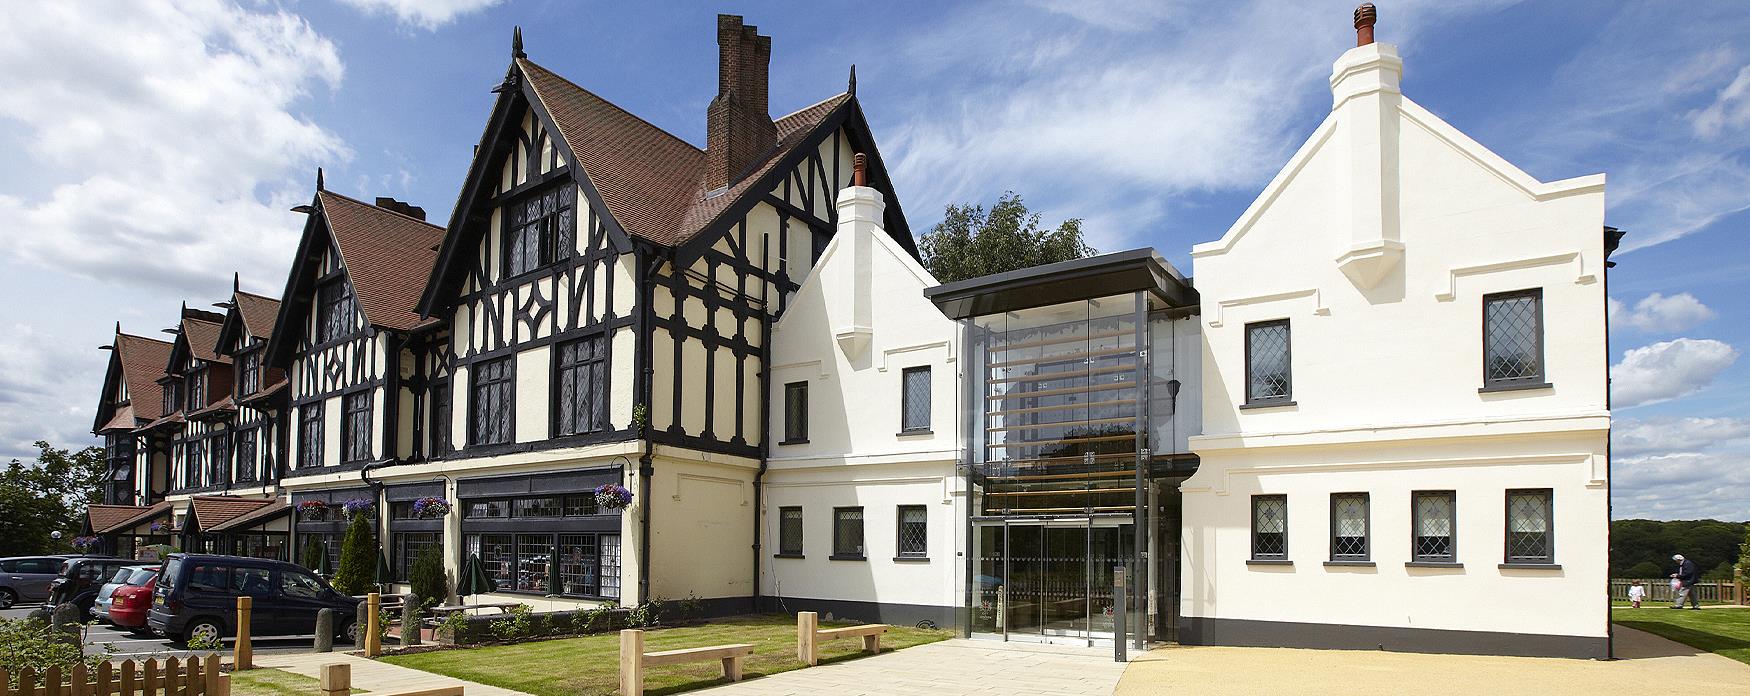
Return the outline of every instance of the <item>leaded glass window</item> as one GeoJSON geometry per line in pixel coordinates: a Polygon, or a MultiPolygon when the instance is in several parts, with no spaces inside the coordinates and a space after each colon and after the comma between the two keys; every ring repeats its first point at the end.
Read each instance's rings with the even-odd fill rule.
{"type": "Polygon", "coordinates": [[[1246,325],[1247,403],[1251,404],[1288,401],[1291,397],[1291,360],[1290,327],[1287,320],[1254,323],[1246,325]]]}
{"type": "Polygon", "coordinates": [[[803,554],[803,541],[804,525],[803,510],[800,506],[780,507],[779,524],[779,554],[799,556],[803,554]]]}
{"type": "Polygon", "coordinates": [[[1451,491],[1418,491],[1412,495],[1413,531],[1413,560],[1419,562],[1454,562],[1456,558],[1455,531],[1456,526],[1455,493],[1451,491]]]}
{"type": "Polygon", "coordinates": [[[238,433],[235,456],[236,460],[235,481],[242,483],[255,481],[258,468],[257,453],[257,443],[259,430],[255,428],[249,428],[238,433]]]}
{"type": "Polygon", "coordinates": [[[568,495],[563,497],[563,516],[569,517],[580,516],[588,516],[600,514],[596,498],[593,494],[584,494],[580,495],[568,495]]]}
{"type": "Polygon", "coordinates": [[[317,334],[317,343],[326,343],[337,340],[347,335],[351,330],[355,308],[350,286],[344,278],[334,278],[323,285],[318,289],[317,334]]]}
{"type": "Polygon", "coordinates": [[[902,374],[902,432],[920,432],[929,431],[931,427],[931,368],[927,366],[905,368],[902,374]]]}
{"type": "Polygon", "coordinates": [[[598,336],[560,344],[556,351],[557,371],[554,414],[555,412],[555,435],[574,435],[598,431],[604,428],[606,420],[606,406],[608,402],[606,353],[604,339],[598,336]]]}
{"type": "Polygon", "coordinates": [[[506,230],[504,240],[504,275],[511,278],[572,256],[575,246],[575,220],[574,216],[575,186],[562,185],[556,188],[532,195],[506,206],[506,230]]]}
{"type": "Polygon", "coordinates": [[[1258,560],[1285,560],[1287,556],[1286,535],[1286,520],[1287,516],[1286,495],[1258,495],[1252,497],[1253,514],[1252,519],[1252,558],[1258,560]]]}
{"type": "Polygon", "coordinates": [[[222,434],[210,438],[211,442],[208,453],[208,471],[206,485],[211,486],[220,485],[227,482],[230,459],[230,444],[229,435],[222,434]]]}
{"type": "Polygon", "coordinates": [[[1365,561],[1369,559],[1369,501],[1367,493],[1332,494],[1332,544],[1331,557],[1333,561],[1365,561]]]}
{"type": "Polygon", "coordinates": [[[512,355],[501,358],[475,363],[471,368],[472,396],[469,403],[471,430],[471,443],[475,445],[499,444],[511,442],[513,437],[513,409],[514,393],[512,355]]]}
{"type": "Polygon", "coordinates": [[[396,579],[404,581],[410,579],[412,568],[419,555],[429,548],[441,548],[441,537],[439,532],[394,532],[392,542],[394,561],[393,569],[396,579]]]}
{"type": "Polygon", "coordinates": [[[343,446],[342,461],[347,462],[365,461],[371,459],[371,411],[372,391],[366,390],[344,396],[342,401],[343,415],[341,426],[343,446]]]}
{"type": "Polygon", "coordinates": [[[549,575],[553,549],[553,538],[549,535],[532,535],[518,534],[516,537],[515,584],[510,588],[518,591],[544,593],[549,592],[549,575]]]}
{"type": "Polygon", "coordinates": [[[1485,387],[1536,385],[1543,383],[1543,353],[1541,289],[1486,295],[1483,302],[1485,387]]]}
{"type": "Polygon", "coordinates": [[[464,518],[495,519],[509,518],[509,501],[499,500],[477,500],[475,501],[467,501],[464,506],[463,512],[464,518]]]}
{"type": "Polygon", "coordinates": [[[241,359],[242,365],[239,395],[244,396],[253,394],[260,390],[260,375],[261,351],[251,351],[243,355],[241,359]]]}
{"type": "Polygon", "coordinates": [[[905,505],[898,507],[897,533],[899,557],[927,557],[927,508],[921,505],[905,505]]]}
{"type": "Polygon", "coordinates": [[[1506,563],[1553,563],[1552,504],[1552,491],[1548,489],[1507,490],[1506,507],[1507,520],[1506,539],[1506,563]]]}
{"type": "Polygon", "coordinates": [[[323,463],[323,400],[301,406],[299,412],[299,455],[298,464],[300,468],[322,467],[323,463]]]}
{"type": "Polygon", "coordinates": [[[785,384],[784,399],[784,443],[806,442],[808,438],[807,421],[808,410],[807,403],[807,381],[785,384]]]}
{"type": "Polygon", "coordinates": [[[465,536],[465,544],[468,554],[479,556],[486,574],[494,580],[498,588],[502,590],[516,589],[512,581],[516,554],[514,536],[507,534],[481,534],[465,536]]]}
{"type": "Polygon", "coordinates": [[[833,534],[833,557],[845,559],[864,559],[864,528],[863,507],[849,507],[847,508],[835,508],[833,534]]]}
{"type": "Polygon", "coordinates": [[[561,534],[558,538],[560,593],[568,595],[600,595],[599,547],[597,534],[561,534]]]}
{"type": "Polygon", "coordinates": [[[561,513],[560,499],[555,497],[514,498],[515,517],[559,517],[561,513]]]}
{"type": "Polygon", "coordinates": [[[430,417],[431,421],[429,431],[431,453],[435,455],[447,454],[451,448],[451,428],[452,414],[450,382],[446,379],[434,382],[430,390],[430,417]]]}

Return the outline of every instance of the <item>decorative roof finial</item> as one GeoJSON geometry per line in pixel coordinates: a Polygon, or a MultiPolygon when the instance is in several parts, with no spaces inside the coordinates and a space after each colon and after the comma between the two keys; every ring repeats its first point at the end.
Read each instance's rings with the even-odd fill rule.
{"type": "Polygon", "coordinates": [[[853,179],[852,186],[867,186],[867,155],[859,152],[853,155],[853,179]]]}
{"type": "Polygon", "coordinates": [[[854,63],[850,67],[847,91],[852,97],[856,95],[857,86],[856,69],[854,63]]]}
{"type": "Polygon", "coordinates": [[[233,285],[233,294],[240,292],[240,272],[234,270],[233,285]]]}
{"type": "Polygon", "coordinates": [[[123,332],[119,320],[115,321],[115,333],[119,335],[123,332]]]}
{"type": "Polygon", "coordinates": [[[325,191],[324,176],[323,169],[319,166],[318,169],[316,179],[316,191],[325,191]]]}
{"type": "Polygon", "coordinates": [[[1368,45],[1374,43],[1374,26],[1377,20],[1377,12],[1375,6],[1371,3],[1362,3],[1354,12],[1354,26],[1357,32],[1357,47],[1368,45]]]}
{"type": "Polygon", "coordinates": [[[512,51],[513,59],[519,59],[527,57],[523,47],[523,40],[519,25],[513,29],[513,36],[512,51]]]}

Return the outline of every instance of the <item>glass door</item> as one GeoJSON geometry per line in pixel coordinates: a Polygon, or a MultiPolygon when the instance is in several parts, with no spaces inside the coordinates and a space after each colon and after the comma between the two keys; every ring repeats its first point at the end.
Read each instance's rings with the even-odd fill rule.
{"type": "Polygon", "coordinates": [[[1113,636],[1113,567],[1134,562],[1129,525],[1111,521],[1069,520],[990,521],[975,525],[974,575],[970,594],[971,633],[981,637],[1020,641],[1073,641],[1110,640],[1113,636]]]}

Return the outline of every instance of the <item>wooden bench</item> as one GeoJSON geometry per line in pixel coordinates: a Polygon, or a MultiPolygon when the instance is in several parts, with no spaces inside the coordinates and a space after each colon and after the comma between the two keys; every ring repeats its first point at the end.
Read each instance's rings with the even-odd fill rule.
{"type": "Polygon", "coordinates": [[[624,696],[636,696],[643,693],[643,680],[645,668],[655,666],[714,660],[721,660],[723,675],[733,682],[741,680],[743,672],[743,661],[752,654],[753,644],[732,644],[644,653],[644,632],[636,629],[625,629],[620,632],[620,693],[624,696]]]}
{"type": "Polygon", "coordinates": [[[880,653],[880,638],[890,627],[884,624],[869,624],[840,628],[818,629],[818,614],[814,612],[799,612],[797,616],[798,638],[798,659],[811,667],[819,663],[819,647],[821,642],[845,638],[858,637],[862,638],[864,652],[875,654],[880,653]]]}
{"type": "Polygon", "coordinates": [[[458,612],[466,612],[471,609],[496,609],[500,613],[508,613],[510,609],[520,605],[512,601],[502,603],[489,603],[454,605],[445,605],[435,606],[431,610],[434,615],[439,617],[458,612]]]}

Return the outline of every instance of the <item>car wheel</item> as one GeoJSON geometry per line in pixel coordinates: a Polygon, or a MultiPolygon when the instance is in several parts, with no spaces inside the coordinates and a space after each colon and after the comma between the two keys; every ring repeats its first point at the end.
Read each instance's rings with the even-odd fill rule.
{"type": "Polygon", "coordinates": [[[340,628],[338,632],[337,638],[346,642],[356,645],[360,644],[358,637],[358,628],[356,620],[347,620],[340,628]]]}
{"type": "Polygon", "coordinates": [[[197,641],[207,643],[221,639],[224,633],[222,628],[216,620],[210,619],[198,619],[187,626],[183,633],[184,645],[197,641]]]}
{"type": "Polygon", "coordinates": [[[9,609],[15,605],[18,600],[18,596],[15,591],[9,588],[0,588],[0,609],[9,609]]]}

